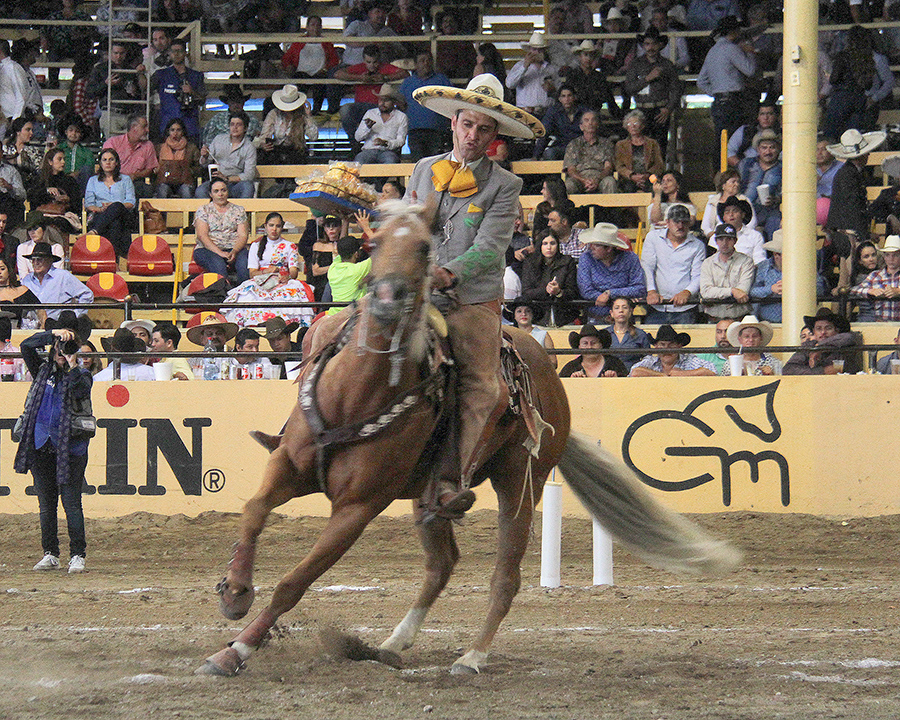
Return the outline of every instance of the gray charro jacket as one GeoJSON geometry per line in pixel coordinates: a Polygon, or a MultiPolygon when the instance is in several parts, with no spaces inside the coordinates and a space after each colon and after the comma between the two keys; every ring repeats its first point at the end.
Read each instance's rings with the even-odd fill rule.
{"type": "MultiPolygon", "coordinates": [[[[486,156],[473,170],[478,186],[476,193],[468,198],[454,198],[447,191],[439,197],[439,224],[444,230],[434,236],[435,263],[451,272],[458,280],[456,291],[461,304],[482,303],[502,298],[506,248],[511,240],[514,222],[518,214],[518,202],[523,183],[519,177],[499,167],[486,156]]],[[[435,191],[432,179],[432,164],[452,156],[445,154],[421,159],[416,165],[408,183],[406,199],[411,201],[412,193],[416,194],[417,202],[424,204],[435,191]]]]}

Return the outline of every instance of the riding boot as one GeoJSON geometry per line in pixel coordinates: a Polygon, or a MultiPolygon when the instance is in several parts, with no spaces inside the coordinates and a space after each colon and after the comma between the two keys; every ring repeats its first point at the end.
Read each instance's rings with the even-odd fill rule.
{"type": "Polygon", "coordinates": [[[453,478],[442,477],[436,488],[438,509],[436,516],[458,520],[474,503],[475,495],[469,488],[475,472],[482,461],[483,451],[492,434],[501,393],[499,372],[500,356],[500,335],[499,302],[460,306],[449,313],[447,319],[451,342],[458,373],[457,394],[457,415],[459,431],[459,474],[453,478]]]}

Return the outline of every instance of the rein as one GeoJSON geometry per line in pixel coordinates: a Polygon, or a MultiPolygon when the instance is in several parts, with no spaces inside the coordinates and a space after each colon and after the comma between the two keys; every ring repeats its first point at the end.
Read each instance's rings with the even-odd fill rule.
{"type": "Polygon", "coordinates": [[[390,354],[391,368],[389,375],[389,387],[396,387],[399,382],[399,377],[404,355],[400,353],[402,337],[413,315],[414,303],[414,298],[408,296],[402,311],[402,316],[395,329],[388,349],[384,350],[373,348],[368,345],[368,313],[362,317],[360,324],[360,333],[357,342],[357,354],[361,355],[365,352],[377,354],[390,354]]]}
{"type": "Polygon", "coordinates": [[[356,353],[361,354],[366,350],[378,354],[391,354],[391,377],[397,376],[389,386],[396,386],[399,382],[400,365],[406,356],[400,352],[402,333],[412,314],[412,302],[408,301],[404,309],[404,316],[392,336],[390,350],[379,350],[367,346],[367,318],[359,308],[354,311],[334,341],[328,344],[314,360],[306,377],[301,385],[298,401],[312,433],[317,452],[317,477],[321,491],[331,500],[327,487],[327,472],[331,456],[337,446],[368,440],[380,434],[423,399],[438,407],[444,399],[445,368],[449,363],[441,353],[431,355],[430,371],[425,378],[406,391],[397,395],[377,413],[363,420],[336,428],[328,428],[322,415],[316,391],[322,372],[329,361],[351,342],[352,331],[359,322],[360,337],[356,353]]]}

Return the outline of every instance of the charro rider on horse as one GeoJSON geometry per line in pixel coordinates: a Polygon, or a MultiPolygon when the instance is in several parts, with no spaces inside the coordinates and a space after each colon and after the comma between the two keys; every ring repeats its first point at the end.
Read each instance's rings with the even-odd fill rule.
{"type": "Polygon", "coordinates": [[[513,232],[523,180],[486,158],[486,150],[499,134],[525,138],[544,135],[543,125],[533,116],[502,100],[503,88],[495,76],[486,73],[473,78],[464,90],[441,86],[425,86],[414,91],[414,98],[423,106],[451,119],[453,152],[422,159],[416,164],[407,188],[406,200],[423,203],[436,193],[437,215],[433,228],[434,262],[432,273],[433,303],[445,314],[458,375],[459,475],[451,479],[444,472],[431,499],[425,499],[438,516],[456,520],[474,504],[475,496],[469,487],[497,418],[493,417],[503,390],[499,373],[501,344],[500,319],[505,253],[513,232]]]}

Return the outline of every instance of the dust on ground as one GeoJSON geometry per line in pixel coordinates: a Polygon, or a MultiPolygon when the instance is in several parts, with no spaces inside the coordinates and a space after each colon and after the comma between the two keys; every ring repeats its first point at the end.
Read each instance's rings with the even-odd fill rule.
{"type": "MultiPolygon", "coordinates": [[[[522,589],[494,643],[489,662],[477,677],[450,676],[448,668],[473,638],[484,616],[495,545],[496,513],[481,510],[456,532],[463,557],[447,591],[436,605],[414,647],[404,653],[402,669],[330,656],[320,640],[322,631],[350,632],[373,647],[384,639],[410,606],[421,577],[422,559],[410,518],[378,518],[340,563],[315,584],[239,677],[229,679],[195,676],[192,672],[244,626],[220,617],[214,592],[235,538],[238,516],[211,512],[192,519],[139,513],[114,520],[88,520],[88,573],[32,572],[40,551],[37,515],[4,515],[0,579],[0,717],[80,719],[241,717],[250,720],[377,718],[383,720],[427,718],[580,720],[589,718],[656,719],[857,718],[895,720],[900,716],[900,650],[896,548],[900,516],[840,520],[807,516],[736,513],[695,517],[705,527],[743,548],[745,560],[738,572],[716,579],[685,578],[654,570],[617,548],[614,558],[615,587],[591,587],[591,525],[585,520],[564,520],[562,588],[540,588],[540,521],[524,561],[522,589]]],[[[260,589],[250,618],[266,603],[278,578],[302,558],[325,520],[274,516],[260,541],[255,580],[260,589]]]]}

